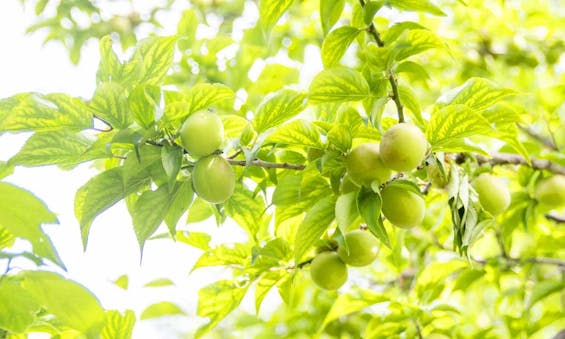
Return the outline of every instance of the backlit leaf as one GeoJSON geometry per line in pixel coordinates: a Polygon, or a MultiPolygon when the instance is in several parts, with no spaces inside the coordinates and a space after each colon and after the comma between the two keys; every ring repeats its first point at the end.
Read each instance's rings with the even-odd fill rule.
{"type": "Polygon", "coordinates": [[[449,105],[463,104],[476,111],[481,111],[493,105],[503,99],[517,94],[517,92],[513,90],[505,88],[501,88],[489,80],[482,78],[471,78],[462,85],[446,93],[438,100],[438,104],[442,106],[449,105]]]}
{"type": "Polygon", "coordinates": [[[292,4],[294,0],[260,0],[259,5],[259,9],[260,23],[263,28],[264,32],[269,33],[273,26],[277,23],[280,18],[284,13],[292,4]]]}
{"type": "Polygon", "coordinates": [[[305,120],[294,120],[278,128],[271,134],[267,137],[266,142],[294,145],[307,146],[317,148],[322,148],[319,131],[317,129],[313,124],[305,120]]]}
{"type": "Polygon", "coordinates": [[[300,262],[303,257],[307,252],[322,235],[327,229],[335,217],[335,205],[336,199],[332,196],[328,196],[318,201],[307,213],[303,221],[300,225],[296,234],[295,243],[295,261],[300,262]]]}
{"type": "Polygon", "coordinates": [[[122,314],[118,311],[112,310],[106,312],[106,316],[105,325],[102,330],[101,337],[103,339],[130,339],[132,336],[133,330],[136,320],[135,313],[131,310],[126,310],[124,314],[122,314]]]}
{"type": "Polygon", "coordinates": [[[257,113],[254,118],[253,123],[257,132],[260,133],[270,128],[278,125],[284,122],[298,114],[304,109],[306,96],[291,90],[283,90],[274,96],[265,101],[259,108],[257,113]]]}
{"type": "Polygon", "coordinates": [[[175,304],[167,301],[161,301],[163,302],[156,303],[149,306],[141,312],[140,320],[143,320],[167,316],[180,315],[185,315],[186,313],[175,304]]]}
{"type": "Polygon", "coordinates": [[[321,23],[324,34],[327,34],[333,26],[339,19],[344,8],[345,0],[320,0],[320,15],[321,23]]]}
{"type": "Polygon", "coordinates": [[[309,89],[309,100],[313,103],[342,102],[363,100],[370,96],[369,85],[363,76],[359,73],[348,68],[335,68],[322,71],[313,79],[309,89]]]}
{"type": "Polygon", "coordinates": [[[337,64],[345,53],[347,49],[361,31],[357,28],[349,26],[342,26],[330,32],[325,38],[322,45],[322,60],[325,68],[330,68],[337,64]]]}

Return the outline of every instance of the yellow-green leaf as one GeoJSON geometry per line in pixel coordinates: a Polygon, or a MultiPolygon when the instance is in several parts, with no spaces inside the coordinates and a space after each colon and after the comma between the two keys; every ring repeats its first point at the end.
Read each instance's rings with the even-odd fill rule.
{"type": "Polygon", "coordinates": [[[313,80],[309,89],[309,100],[313,103],[343,102],[352,101],[357,101],[365,99],[370,95],[370,89],[368,84],[364,77],[359,72],[346,68],[335,68],[320,72],[313,80]]]}
{"type": "Polygon", "coordinates": [[[260,133],[270,128],[278,125],[284,122],[298,114],[304,109],[306,96],[303,94],[290,90],[283,90],[270,98],[261,105],[253,121],[257,133],[260,133]]]}
{"type": "Polygon", "coordinates": [[[323,64],[325,68],[330,68],[337,64],[345,53],[347,49],[361,31],[360,29],[349,26],[343,26],[331,31],[325,38],[323,42],[321,51],[323,64]]]}

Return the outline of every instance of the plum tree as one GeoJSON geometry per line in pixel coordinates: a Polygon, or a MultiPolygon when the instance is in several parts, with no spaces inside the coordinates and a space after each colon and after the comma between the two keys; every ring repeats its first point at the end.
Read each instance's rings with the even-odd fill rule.
{"type": "Polygon", "coordinates": [[[427,149],[427,142],[425,136],[418,127],[407,123],[399,123],[390,128],[383,134],[380,145],[380,155],[385,166],[397,171],[410,171],[416,168],[424,159],[427,149]]]}
{"type": "Polygon", "coordinates": [[[554,208],[559,207],[565,205],[565,176],[559,175],[555,175],[540,180],[536,185],[534,193],[534,197],[541,203],[549,207],[554,208]]]}
{"type": "Polygon", "coordinates": [[[192,172],[192,181],[194,189],[198,196],[207,201],[213,203],[220,203],[225,201],[230,198],[234,191],[235,185],[235,175],[233,169],[226,159],[218,155],[212,155],[199,159],[196,163],[192,172]]]}
{"type": "Polygon", "coordinates": [[[200,110],[190,115],[183,124],[180,129],[181,144],[188,152],[191,156],[198,157],[206,156],[211,154],[220,147],[223,142],[224,132],[223,123],[218,115],[204,110],[200,110]]]}
{"type": "Polygon", "coordinates": [[[348,276],[347,267],[340,257],[336,252],[323,252],[316,255],[312,261],[310,269],[311,278],[321,288],[329,290],[335,290],[341,287],[346,281],[348,276]]]}
{"type": "Polygon", "coordinates": [[[360,188],[351,178],[349,174],[345,174],[340,184],[340,188],[341,194],[345,194],[359,190],[360,188]]]}
{"type": "Polygon", "coordinates": [[[479,201],[483,209],[495,216],[507,209],[510,204],[511,198],[508,188],[504,182],[498,178],[488,173],[483,173],[474,180],[472,185],[479,197],[479,201]]]}
{"type": "Polygon", "coordinates": [[[382,211],[385,217],[394,225],[405,228],[409,228],[418,225],[422,222],[425,215],[425,203],[423,198],[418,194],[401,186],[392,185],[388,185],[381,191],[382,203],[382,211]]]}
{"type": "Polygon", "coordinates": [[[355,230],[345,234],[343,240],[344,244],[341,244],[338,248],[338,254],[343,261],[348,265],[355,266],[365,266],[371,264],[376,259],[377,255],[379,242],[370,232],[359,230],[355,230]]]}
{"type": "Polygon", "coordinates": [[[375,180],[381,183],[389,179],[391,172],[383,163],[379,154],[379,145],[374,143],[364,143],[354,148],[348,155],[346,161],[346,169],[352,181],[358,185],[363,186],[368,186],[375,180]]]}

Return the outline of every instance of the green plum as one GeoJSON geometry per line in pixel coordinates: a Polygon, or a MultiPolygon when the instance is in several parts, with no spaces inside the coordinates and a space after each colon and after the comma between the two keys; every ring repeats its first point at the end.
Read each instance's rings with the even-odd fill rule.
{"type": "Polygon", "coordinates": [[[420,195],[410,190],[400,186],[392,185],[388,185],[381,191],[382,203],[382,211],[384,215],[393,225],[404,228],[409,228],[421,224],[425,215],[425,201],[420,195]]]}
{"type": "Polygon", "coordinates": [[[553,175],[553,176],[542,179],[537,183],[534,192],[534,197],[541,203],[549,207],[554,208],[560,207],[565,205],[565,176],[561,175],[553,175]]]}
{"type": "Polygon", "coordinates": [[[364,143],[354,148],[348,155],[346,161],[346,166],[347,172],[353,182],[360,186],[368,186],[375,180],[382,184],[390,178],[391,171],[384,165],[379,154],[379,145],[374,143],[364,143]]]}
{"type": "Polygon", "coordinates": [[[495,216],[506,210],[510,204],[511,196],[507,186],[502,180],[488,173],[482,173],[473,181],[472,185],[478,195],[480,203],[484,210],[495,216]]]}
{"type": "Polygon", "coordinates": [[[353,266],[365,266],[371,264],[376,259],[379,246],[378,240],[368,231],[356,230],[344,234],[344,242],[347,246],[341,244],[338,248],[338,254],[343,261],[348,265],[353,266]]]}
{"type": "Polygon", "coordinates": [[[333,252],[323,252],[316,255],[313,260],[310,267],[310,272],[312,279],[315,283],[315,284],[324,289],[331,290],[335,290],[339,288],[347,281],[348,273],[346,264],[342,261],[337,253],[333,252]]]}
{"type": "Polygon", "coordinates": [[[407,123],[399,123],[390,128],[383,134],[380,145],[380,156],[385,166],[397,171],[410,171],[414,169],[424,160],[427,149],[427,142],[425,136],[418,127],[407,123]]]}
{"type": "Polygon", "coordinates": [[[196,163],[192,172],[192,181],[194,189],[200,198],[212,203],[221,203],[230,198],[234,191],[235,185],[235,174],[233,169],[226,159],[217,155],[212,155],[199,159],[196,163]]]}
{"type": "Polygon", "coordinates": [[[196,157],[196,158],[206,156],[211,154],[219,148],[223,142],[224,132],[223,123],[218,115],[204,110],[200,110],[190,115],[183,124],[180,129],[180,136],[182,145],[190,155],[196,157]]]}

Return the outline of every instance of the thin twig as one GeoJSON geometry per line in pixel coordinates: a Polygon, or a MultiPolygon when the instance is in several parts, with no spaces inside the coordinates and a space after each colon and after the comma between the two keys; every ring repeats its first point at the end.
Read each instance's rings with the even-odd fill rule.
{"type": "Polygon", "coordinates": [[[546,214],[545,213],[545,218],[549,220],[553,221],[559,224],[565,224],[565,216],[558,215],[550,213],[546,214]]]}
{"type": "MultiPolygon", "coordinates": [[[[395,103],[397,111],[399,123],[405,122],[404,113],[403,106],[400,99],[398,87],[398,83],[396,77],[392,71],[389,71],[387,76],[392,89],[392,93],[391,98],[395,103]]],[[[384,47],[385,43],[382,39],[373,22],[371,22],[366,30],[371,36],[379,47],[384,47]]],[[[365,0],[359,0],[361,7],[365,7],[365,0]]]]}
{"type": "Polygon", "coordinates": [[[549,137],[543,135],[537,132],[532,129],[521,124],[518,124],[518,127],[529,136],[541,143],[544,146],[549,149],[554,151],[558,151],[558,148],[553,139],[549,137]]]}
{"type": "Polygon", "coordinates": [[[498,256],[500,257],[493,257],[485,259],[470,258],[475,262],[482,265],[486,265],[490,260],[499,258],[511,265],[515,265],[515,266],[527,264],[542,264],[546,265],[557,266],[560,271],[565,271],[565,260],[561,260],[553,258],[539,257],[521,258],[517,258],[498,256]]]}
{"type": "Polygon", "coordinates": [[[268,162],[258,159],[252,160],[249,164],[244,160],[239,160],[227,159],[230,164],[240,166],[245,166],[249,165],[258,167],[269,168],[289,169],[294,170],[305,170],[305,165],[286,163],[278,163],[268,162]]]}
{"type": "MultiPolygon", "coordinates": [[[[565,166],[562,166],[548,160],[544,160],[535,158],[530,158],[531,166],[522,156],[518,155],[495,152],[491,154],[490,158],[482,155],[476,154],[475,157],[479,164],[483,164],[487,163],[492,166],[509,164],[518,165],[525,165],[540,170],[545,170],[557,174],[565,175],[565,166]]],[[[463,163],[467,157],[467,155],[463,153],[458,153],[455,160],[458,163],[463,163]]]]}
{"type": "Polygon", "coordinates": [[[108,128],[106,129],[100,129],[93,127],[92,129],[102,132],[109,132],[113,130],[113,126],[106,120],[102,118],[97,115],[95,115],[94,113],[93,118],[98,120],[105,124],[108,128]]]}

